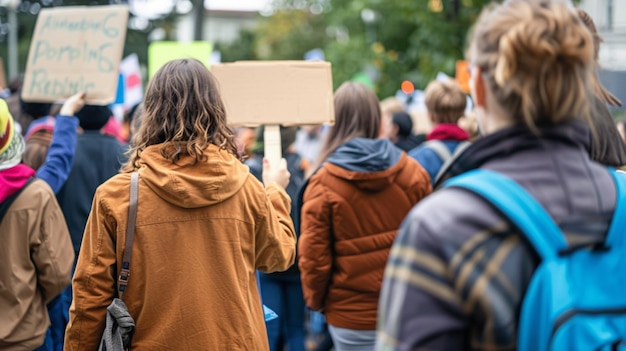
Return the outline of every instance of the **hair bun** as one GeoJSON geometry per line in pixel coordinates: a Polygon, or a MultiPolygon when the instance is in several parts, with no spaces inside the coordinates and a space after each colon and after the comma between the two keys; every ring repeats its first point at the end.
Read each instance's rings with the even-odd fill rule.
{"type": "Polygon", "coordinates": [[[589,65],[594,63],[594,42],[590,32],[581,22],[576,14],[562,4],[548,4],[534,11],[529,7],[520,7],[519,22],[508,30],[499,40],[499,55],[495,68],[494,77],[497,84],[503,86],[514,76],[518,70],[544,72],[565,65],[589,65]]]}
{"type": "Polygon", "coordinates": [[[516,121],[524,124],[536,131],[538,126],[553,125],[574,119],[590,119],[591,111],[590,104],[593,94],[593,79],[596,65],[594,58],[594,41],[591,33],[583,23],[576,12],[563,3],[549,3],[543,0],[509,0],[500,5],[493,5],[484,10],[476,25],[469,53],[474,65],[480,68],[487,87],[501,107],[516,121]]]}

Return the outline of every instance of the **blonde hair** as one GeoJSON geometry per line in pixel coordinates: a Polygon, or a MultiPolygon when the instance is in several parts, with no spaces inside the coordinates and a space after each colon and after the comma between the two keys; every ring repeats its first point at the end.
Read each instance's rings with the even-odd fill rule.
{"type": "Polygon", "coordinates": [[[391,115],[396,112],[399,112],[404,111],[404,107],[400,101],[397,98],[393,97],[389,97],[387,98],[386,98],[380,102],[380,107],[382,115],[391,115]]]}
{"type": "Polygon", "coordinates": [[[467,132],[470,136],[470,140],[475,139],[481,137],[478,129],[478,125],[474,109],[459,119],[458,126],[467,132]]]}
{"type": "Polygon", "coordinates": [[[454,81],[450,80],[445,82],[441,81],[434,81],[428,84],[425,90],[425,103],[428,110],[432,115],[435,123],[457,123],[459,118],[463,116],[467,102],[466,96],[459,85],[454,81]]]}
{"type": "Polygon", "coordinates": [[[141,152],[148,146],[160,144],[161,156],[175,164],[184,154],[194,157],[194,163],[205,159],[204,151],[211,143],[239,158],[233,134],[227,126],[225,109],[218,91],[216,79],[200,61],[193,59],[183,59],[168,62],[160,68],[148,84],[143,105],[144,110],[141,116],[142,120],[137,134],[133,137],[128,161],[122,168],[122,172],[131,172],[139,167],[141,152]]]}
{"type": "Polygon", "coordinates": [[[591,82],[594,71],[594,42],[590,32],[581,21],[577,14],[561,3],[538,3],[523,1],[509,1],[502,5],[494,5],[484,10],[475,26],[468,54],[472,64],[480,68],[484,78],[498,103],[517,121],[524,123],[535,132],[538,125],[552,125],[581,117],[590,122],[590,102],[593,96],[591,82]]]}

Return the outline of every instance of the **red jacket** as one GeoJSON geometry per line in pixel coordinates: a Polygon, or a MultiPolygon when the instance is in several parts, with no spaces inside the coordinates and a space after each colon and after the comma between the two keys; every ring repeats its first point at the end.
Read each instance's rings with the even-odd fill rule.
{"type": "MultiPolygon", "coordinates": [[[[301,234],[298,246],[299,252],[299,263],[305,300],[308,306],[315,310],[323,310],[330,325],[343,328],[362,330],[375,330],[378,301],[384,270],[390,249],[402,220],[416,203],[432,191],[428,174],[416,161],[410,158],[387,141],[358,139],[357,145],[347,152],[343,152],[345,164],[332,155],[318,172],[312,176],[303,196],[303,206],[301,212],[301,234]],[[369,171],[356,171],[355,164],[361,161],[371,164],[365,166],[369,171]],[[382,165],[373,153],[385,158],[391,154],[391,162],[386,158],[382,165]],[[379,163],[380,171],[372,167],[372,160],[379,163]],[[384,162],[390,165],[384,168],[384,162]]],[[[335,153],[346,151],[340,147],[335,153]]]]}

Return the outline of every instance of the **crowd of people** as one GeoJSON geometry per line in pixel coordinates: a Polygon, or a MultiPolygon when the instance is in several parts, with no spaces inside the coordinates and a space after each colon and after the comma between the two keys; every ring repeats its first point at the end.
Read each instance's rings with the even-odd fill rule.
{"type": "MultiPolygon", "coordinates": [[[[614,168],[626,166],[625,124],[613,122],[608,106],[622,104],[599,83],[596,73],[600,38],[589,15],[557,0],[510,0],[486,8],[474,26],[467,54],[470,63],[472,113],[466,113],[468,96],[455,81],[433,81],[424,89],[428,132],[402,103],[388,99],[381,102],[370,88],[354,81],[341,84],[334,93],[335,124],[331,126],[280,126],[283,160],[273,165],[264,157],[263,128],[230,127],[215,76],[198,60],[184,59],[167,62],[149,81],[143,102],[128,111],[122,124],[116,121],[109,107],[85,104],[88,95],[79,92],[58,105],[20,101],[18,86],[0,107],[0,350],[254,350],[285,351],[524,350],[536,342],[523,315],[533,278],[551,248],[538,247],[532,234],[482,194],[459,184],[504,178],[517,185],[547,213],[565,243],[557,255],[564,256],[580,250],[609,252],[607,232],[619,232],[613,226],[622,195],[614,168]]],[[[602,341],[592,349],[621,349],[626,341],[626,327],[606,322],[602,341]]],[[[580,333],[580,325],[567,337],[586,350],[597,330],[580,333]]],[[[556,324],[552,335],[562,333],[556,324]]]]}

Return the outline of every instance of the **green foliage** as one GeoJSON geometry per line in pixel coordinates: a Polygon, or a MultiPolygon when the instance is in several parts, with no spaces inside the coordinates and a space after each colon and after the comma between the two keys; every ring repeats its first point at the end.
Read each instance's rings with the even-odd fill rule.
{"type": "MultiPolygon", "coordinates": [[[[395,94],[403,80],[412,80],[418,89],[424,87],[441,72],[454,76],[456,61],[463,58],[469,29],[488,0],[351,0],[274,0],[274,15],[260,19],[260,24],[252,34],[256,37],[251,46],[251,38],[247,36],[245,43],[250,49],[245,53],[246,58],[269,59],[302,59],[307,51],[320,47],[332,64],[335,87],[360,72],[365,72],[375,83],[377,93],[381,98],[395,94]]],[[[232,47],[221,47],[224,61],[240,59],[232,53],[242,48],[232,47]]]]}
{"type": "Polygon", "coordinates": [[[231,43],[215,43],[214,50],[220,51],[222,55],[221,59],[225,62],[230,62],[240,60],[256,60],[256,54],[254,48],[256,37],[255,32],[251,30],[241,30],[239,40],[231,43]]]}
{"type": "Polygon", "coordinates": [[[288,11],[280,10],[266,21],[261,21],[256,31],[257,35],[257,46],[258,54],[264,59],[302,59],[305,52],[315,48],[326,41],[324,17],[316,16],[306,11],[288,11]]]}

